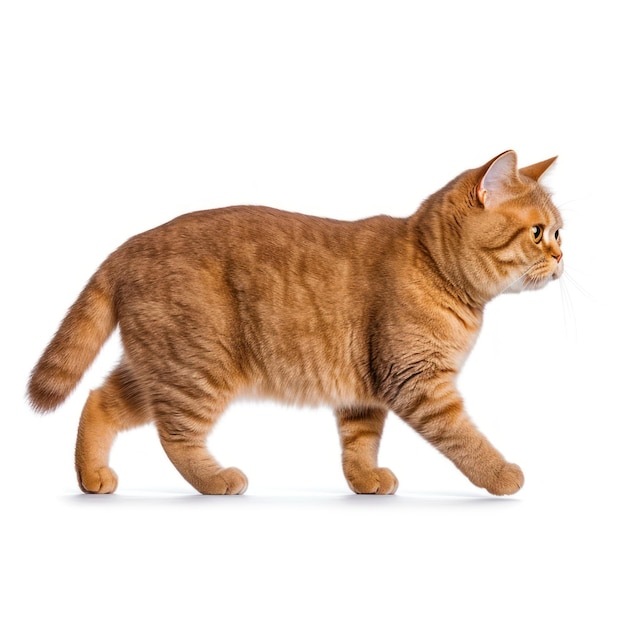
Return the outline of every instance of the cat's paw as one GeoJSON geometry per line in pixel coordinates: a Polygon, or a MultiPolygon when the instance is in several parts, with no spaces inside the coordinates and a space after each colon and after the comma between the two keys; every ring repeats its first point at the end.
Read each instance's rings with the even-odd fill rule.
{"type": "Polygon", "coordinates": [[[365,472],[353,477],[348,481],[352,490],[358,494],[392,495],[396,492],[399,483],[392,471],[386,468],[376,468],[368,472],[365,472]]]}
{"type": "Polygon", "coordinates": [[[500,470],[497,471],[490,481],[485,487],[488,491],[494,495],[511,495],[520,490],[524,483],[524,476],[522,470],[518,465],[510,463],[505,463],[500,470]]]}
{"type": "Polygon", "coordinates": [[[118,483],[118,478],[115,472],[109,467],[103,467],[93,470],[87,470],[83,469],[78,471],[78,480],[80,488],[84,493],[93,494],[110,494],[116,491],[118,483]]]}
{"type": "Polygon", "coordinates": [[[238,495],[242,494],[247,490],[248,482],[246,475],[239,469],[232,467],[223,469],[212,475],[198,490],[205,495],[238,495]]]}

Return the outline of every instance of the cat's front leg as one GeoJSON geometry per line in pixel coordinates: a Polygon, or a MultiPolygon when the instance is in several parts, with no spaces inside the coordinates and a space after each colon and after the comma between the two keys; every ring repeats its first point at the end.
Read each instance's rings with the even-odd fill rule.
{"type": "Polygon", "coordinates": [[[381,408],[359,407],[346,407],[335,410],[338,425],[342,450],[342,462],[344,474],[348,483],[353,491],[358,494],[369,494],[386,495],[396,493],[398,482],[394,474],[388,468],[381,468],[377,466],[377,459],[380,440],[387,411],[381,408]]]}
{"type": "Polygon", "coordinates": [[[421,384],[421,389],[414,389],[418,401],[409,402],[407,398],[399,398],[401,403],[396,412],[420,434],[455,464],[467,477],[471,482],[495,495],[510,495],[517,492],[523,486],[524,480],[523,473],[518,465],[507,462],[470,420],[464,409],[463,402],[452,381],[445,375],[429,380],[427,385],[421,384]]]}

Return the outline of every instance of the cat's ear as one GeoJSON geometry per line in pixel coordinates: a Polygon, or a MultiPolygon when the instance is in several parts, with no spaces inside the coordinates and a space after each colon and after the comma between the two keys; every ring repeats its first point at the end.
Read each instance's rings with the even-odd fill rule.
{"type": "Polygon", "coordinates": [[[552,164],[556,161],[557,157],[556,156],[549,159],[520,169],[520,174],[528,177],[537,182],[540,178],[552,164]]]}
{"type": "Polygon", "coordinates": [[[487,168],[477,188],[477,195],[479,200],[485,208],[490,208],[495,206],[514,195],[514,189],[521,183],[517,170],[517,156],[514,151],[509,150],[496,157],[485,166],[487,168]]]}

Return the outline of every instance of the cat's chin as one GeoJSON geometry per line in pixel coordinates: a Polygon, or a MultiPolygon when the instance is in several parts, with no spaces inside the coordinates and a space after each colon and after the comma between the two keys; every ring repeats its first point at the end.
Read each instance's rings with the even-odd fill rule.
{"type": "Polygon", "coordinates": [[[548,271],[547,273],[543,272],[535,273],[526,276],[523,281],[520,281],[521,287],[518,291],[529,291],[542,289],[551,282],[560,278],[564,270],[564,266],[562,262],[557,264],[553,272],[548,271]]]}
{"type": "Polygon", "coordinates": [[[563,266],[559,265],[556,270],[552,273],[542,277],[532,277],[525,281],[522,290],[525,291],[529,291],[538,290],[543,288],[553,281],[559,279],[563,272],[563,266]]]}
{"type": "Polygon", "coordinates": [[[523,291],[530,291],[539,290],[545,287],[552,279],[552,277],[545,277],[547,278],[538,279],[531,281],[526,285],[524,287],[523,291]]]}

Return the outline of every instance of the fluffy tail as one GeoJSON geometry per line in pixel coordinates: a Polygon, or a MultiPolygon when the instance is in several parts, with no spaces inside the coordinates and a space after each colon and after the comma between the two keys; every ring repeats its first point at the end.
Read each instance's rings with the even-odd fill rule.
{"type": "Polygon", "coordinates": [[[53,410],[65,400],[74,389],[99,352],[104,343],[114,330],[117,324],[112,290],[101,269],[93,276],[67,314],[60,327],[32,372],[28,388],[28,397],[33,408],[40,413],[53,410]]]}

